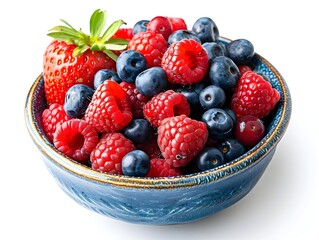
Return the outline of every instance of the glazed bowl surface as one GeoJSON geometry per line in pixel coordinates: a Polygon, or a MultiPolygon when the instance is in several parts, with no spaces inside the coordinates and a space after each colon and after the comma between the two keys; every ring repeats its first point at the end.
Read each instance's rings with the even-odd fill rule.
{"type": "MultiPolygon", "coordinates": [[[[123,176],[97,172],[86,166],[80,164],[60,153],[55,148],[45,137],[41,121],[41,115],[46,106],[44,91],[44,81],[41,73],[35,80],[27,96],[25,107],[25,120],[30,136],[37,147],[45,165],[60,187],[66,194],[80,205],[103,215],[124,221],[134,223],[159,225],[188,223],[199,220],[224,209],[236,203],[252,190],[266,169],[274,154],[277,146],[287,129],[291,114],[291,96],[287,85],[284,79],[275,67],[268,61],[257,53],[254,59],[255,71],[261,74],[267,75],[271,83],[281,94],[281,98],[273,115],[273,119],[269,126],[266,136],[255,146],[242,156],[217,168],[202,172],[178,177],[162,178],[143,178],[123,176]]],[[[228,42],[227,38],[221,40],[228,42]]]]}

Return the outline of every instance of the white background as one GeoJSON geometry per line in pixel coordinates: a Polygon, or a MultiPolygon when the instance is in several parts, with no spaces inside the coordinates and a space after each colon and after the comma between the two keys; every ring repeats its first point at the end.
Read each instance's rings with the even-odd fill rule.
{"type": "Polygon", "coordinates": [[[316,113],[318,109],[318,28],[319,17],[313,1],[248,1],[244,0],[214,1],[114,1],[72,1],[68,0],[40,1],[9,0],[0,9],[0,76],[1,80],[0,101],[1,106],[0,129],[1,151],[0,184],[0,239],[113,239],[173,239],[177,240],[202,239],[319,239],[318,227],[319,197],[318,119],[316,113]],[[66,19],[76,28],[82,27],[84,31],[88,31],[88,22],[91,14],[96,8],[107,9],[110,14],[109,22],[122,18],[131,28],[139,19],[150,19],[157,15],[185,18],[189,28],[198,17],[209,16],[216,22],[221,35],[232,39],[245,38],[253,43],[256,51],[267,59],[279,70],[289,85],[293,101],[292,117],[286,134],[278,146],[275,156],[261,179],[253,190],[243,199],[233,206],[206,219],[195,223],[175,226],[150,226],[130,224],[104,217],[81,207],[62,192],[44,166],[39,154],[27,132],[24,120],[24,104],[27,93],[32,83],[42,70],[42,57],[45,49],[51,40],[46,34],[50,28],[61,23],[60,19],[66,19]]]}

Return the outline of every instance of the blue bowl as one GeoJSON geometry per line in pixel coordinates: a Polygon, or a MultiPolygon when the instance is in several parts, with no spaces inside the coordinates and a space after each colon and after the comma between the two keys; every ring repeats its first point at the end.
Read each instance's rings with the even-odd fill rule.
{"type": "MultiPolygon", "coordinates": [[[[98,172],[76,162],[57,151],[53,145],[45,137],[41,122],[41,115],[46,106],[44,91],[44,83],[42,74],[35,80],[27,96],[25,108],[25,121],[30,135],[37,147],[47,168],[63,191],[80,205],[106,216],[133,223],[161,225],[170,224],[181,224],[199,220],[231,206],[248,194],[256,184],[267,167],[273,156],[277,146],[286,131],[291,115],[291,99],[288,87],[282,76],[271,63],[257,53],[254,59],[255,71],[267,75],[273,86],[281,93],[281,98],[275,111],[273,120],[268,128],[267,135],[254,147],[242,156],[229,163],[212,170],[178,177],[162,178],[141,178],[115,175],[98,172]]],[[[223,42],[228,42],[228,39],[223,38],[223,42]]]]}

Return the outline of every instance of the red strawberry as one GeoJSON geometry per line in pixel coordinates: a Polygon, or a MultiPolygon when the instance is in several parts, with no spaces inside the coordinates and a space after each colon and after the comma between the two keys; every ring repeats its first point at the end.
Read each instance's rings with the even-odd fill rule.
{"type": "Polygon", "coordinates": [[[183,39],[185,40],[175,42],[167,49],[162,58],[162,67],[167,74],[169,82],[179,84],[190,84],[199,82],[204,77],[209,66],[208,56],[207,53],[200,43],[192,39],[183,39]]]}
{"type": "Polygon", "coordinates": [[[122,158],[128,153],[134,150],[135,148],[133,144],[130,140],[126,138],[120,133],[114,132],[116,133],[110,133],[103,135],[99,142],[95,148],[92,152],[90,157],[92,169],[102,172],[117,174],[122,174],[122,158]]]}
{"type": "Polygon", "coordinates": [[[150,160],[150,169],[146,177],[171,177],[178,176],[182,175],[182,171],[178,168],[176,168],[169,164],[165,160],[165,159],[158,158],[154,158],[150,160]]]}
{"type": "Polygon", "coordinates": [[[70,157],[74,160],[84,164],[88,164],[89,157],[91,152],[99,142],[98,135],[96,131],[94,130],[92,126],[83,120],[79,119],[71,119],[59,125],[58,125],[56,130],[54,134],[54,146],[61,152],[70,157]]]}
{"type": "Polygon", "coordinates": [[[150,101],[145,104],[143,108],[143,112],[145,117],[153,126],[158,127],[165,118],[172,117],[177,115],[181,115],[183,114],[188,116],[190,113],[190,106],[186,97],[182,93],[176,92],[173,90],[169,90],[160,93],[154,96],[150,101]]]}
{"type": "Polygon", "coordinates": [[[161,60],[163,55],[167,48],[168,44],[167,42],[162,35],[152,31],[148,31],[144,32],[139,32],[134,35],[132,39],[129,43],[128,48],[130,50],[135,50],[139,52],[146,58],[147,62],[149,68],[162,65],[161,64],[161,60]]]}
{"type": "Polygon", "coordinates": [[[246,71],[239,79],[233,94],[231,101],[231,108],[235,113],[237,118],[246,115],[252,115],[257,117],[261,119],[268,115],[274,108],[280,98],[280,93],[276,89],[272,87],[271,83],[267,81],[260,75],[252,71],[246,71]]]}
{"type": "Polygon", "coordinates": [[[109,80],[102,83],[95,91],[91,101],[86,110],[84,117],[85,121],[92,125],[99,133],[104,133],[115,132],[120,130],[129,124],[132,119],[131,105],[128,96],[119,84],[111,80],[109,80]]]}
{"type": "Polygon", "coordinates": [[[66,92],[72,86],[77,83],[81,83],[93,87],[93,79],[96,72],[101,69],[106,69],[115,70],[115,61],[117,57],[116,53],[111,51],[116,51],[125,49],[128,42],[122,39],[110,39],[113,35],[124,22],[120,20],[117,21],[100,36],[105,25],[105,12],[96,9],[91,18],[90,25],[90,36],[80,31],[75,30],[71,25],[64,21],[67,26],[58,26],[53,28],[48,35],[56,39],[49,44],[44,54],[43,73],[45,88],[45,93],[48,104],[56,103],[63,104],[66,92]]]}
{"type": "Polygon", "coordinates": [[[63,107],[63,105],[56,103],[53,104],[48,107],[50,108],[45,109],[42,114],[42,121],[44,132],[46,136],[51,143],[53,142],[53,136],[56,130],[56,127],[60,124],[72,118],[66,114],[66,113],[63,107]]]}
{"type": "Polygon", "coordinates": [[[175,167],[182,167],[187,165],[205,146],[208,136],[208,131],[206,126],[204,122],[199,121],[189,118],[185,115],[180,115],[163,120],[161,125],[158,128],[158,139],[157,141],[162,154],[162,155],[169,164],[175,167]]]}

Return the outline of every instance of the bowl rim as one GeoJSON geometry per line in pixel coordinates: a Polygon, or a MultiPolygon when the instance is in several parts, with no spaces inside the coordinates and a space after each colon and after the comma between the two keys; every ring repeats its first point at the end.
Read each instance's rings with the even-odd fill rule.
{"type": "MultiPolygon", "coordinates": [[[[276,126],[266,134],[266,136],[255,146],[243,155],[236,159],[219,167],[201,172],[175,177],[147,178],[125,176],[99,172],[92,169],[77,162],[57,151],[51,143],[47,141],[37,124],[33,106],[33,97],[38,86],[43,79],[42,72],[36,79],[32,85],[27,95],[25,106],[25,120],[28,131],[33,141],[44,156],[52,162],[64,170],[85,179],[103,184],[108,184],[114,186],[128,188],[153,189],[169,189],[187,187],[191,187],[214,182],[220,181],[237,173],[260,161],[269,152],[274,149],[283,136],[288,126],[291,115],[291,98],[289,89],[284,79],[279,72],[270,62],[256,52],[256,57],[269,68],[278,80],[282,93],[281,100],[282,108],[280,117],[276,126]]],[[[221,36],[220,39],[226,42],[231,41],[227,38],[221,36]]]]}

